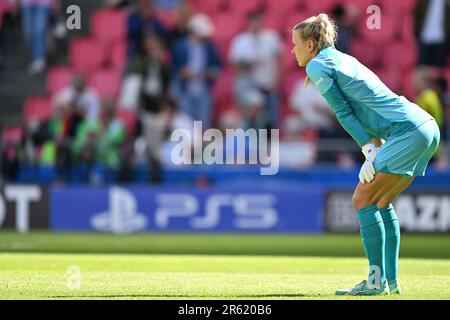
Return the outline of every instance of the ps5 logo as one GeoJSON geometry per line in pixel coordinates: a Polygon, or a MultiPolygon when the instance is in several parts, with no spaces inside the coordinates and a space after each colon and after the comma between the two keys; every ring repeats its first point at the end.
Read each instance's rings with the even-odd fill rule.
{"type": "Polygon", "coordinates": [[[273,228],[278,223],[278,214],[274,207],[277,199],[274,195],[268,194],[240,194],[234,195],[225,193],[213,194],[206,199],[205,204],[205,216],[196,216],[199,212],[199,202],[197,198],[189,194],[157,194],[156,199],[158,208],[155,213],[155,225],[160,229],[168,229],[170,226],[170,220],[178,218],[188,218],[190,226],[194,229],[209,229],[217,227],[220,223],[221,210],[227,207],[233,211],[234,217],[232,222],[234,227],[238,229],[246,229],[261,230],[273,228]]]}
{"type": "Polygon", "coordinates": [[[93,228],[100,231],[104,231],[116,233],[129,233],[144,230],[148,224],[147,219],[145,216],[137,211],[137,205],[136,200],[132,193],[124,189],[116,187],[112,187],[109,192],[109,211],[99,213],[91,218],[91,224],[93,228]]]}

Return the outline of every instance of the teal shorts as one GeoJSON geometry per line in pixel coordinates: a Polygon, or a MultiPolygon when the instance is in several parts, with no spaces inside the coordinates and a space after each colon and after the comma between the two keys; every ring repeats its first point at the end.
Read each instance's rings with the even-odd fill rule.
{"type": "Polygon", "coordinates": [[[424,176],[429,161],[435,152],[439,144],[440,138],[440,132],[437,123],[433,119],[426,121],[418,127],[400,136],[387,140],[382,146],[379,153],[376,158],[374,164],[375,170],[379,172],[395,174],[405,176],[424,176]]]}

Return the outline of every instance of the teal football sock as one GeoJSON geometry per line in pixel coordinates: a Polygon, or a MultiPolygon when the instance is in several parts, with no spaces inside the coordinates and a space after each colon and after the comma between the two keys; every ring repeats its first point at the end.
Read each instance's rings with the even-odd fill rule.
{"type": "Polygon", "coordinates": [[[398,276],[398,262],[400,246],[400,228],[396,213],[392,204],[390,204],[385,208],[379,209],[384,224],[385,230],[385,260],[386,276],[388,281],[392,281],[397,280],[398,276]]]}
{"type": "Polygon", "coordinates": [[[375,204],[359,209],[357,215],[360,227],[360,233],[364,249],[365,249],[366,255],[369,261],[369,279],[371,283],[375,279],[378,273],[380,283],[382,284],[386,281],[385,266],[385,231],[383,221],[379,211],[375,204]]]}

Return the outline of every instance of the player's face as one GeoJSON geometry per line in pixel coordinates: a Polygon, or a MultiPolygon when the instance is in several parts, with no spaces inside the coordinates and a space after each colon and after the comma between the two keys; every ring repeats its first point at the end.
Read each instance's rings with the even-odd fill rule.
{"type": "Polygon", "coordinates": [[[315,56],[314,51],[314,44],[312,40],[308,40],[304,41],[300,35],[298,30],[294,30],[292,33],[292,39],[293,47],[291,51],[295,57],[299,66],[304,68],[310,60],[315,56]]]}

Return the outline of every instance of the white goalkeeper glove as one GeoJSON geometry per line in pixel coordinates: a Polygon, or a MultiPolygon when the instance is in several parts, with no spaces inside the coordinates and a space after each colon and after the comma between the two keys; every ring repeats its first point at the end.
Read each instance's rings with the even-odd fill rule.
{"type": "Polygon", "coordinates": [[[361,184],[369,183],[374,179],[375,175],[375,171],[373,163],[374,163],[375,159],[378,154],[379,150],[373,143],[368,143],[362,147],[362,151],[366,159],[360,170],[359,177],[361,184]]]}

